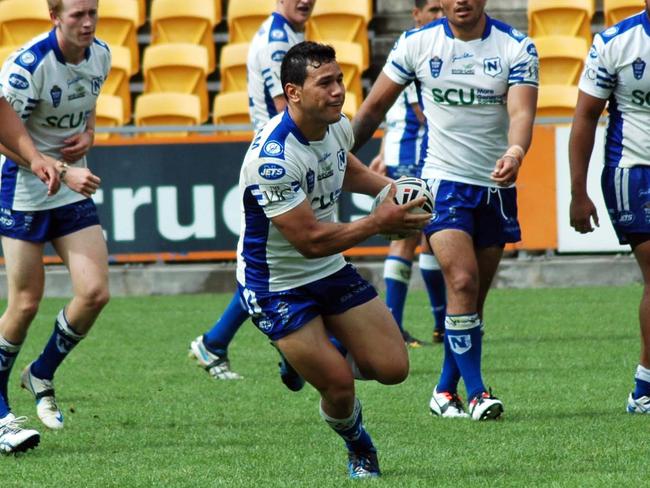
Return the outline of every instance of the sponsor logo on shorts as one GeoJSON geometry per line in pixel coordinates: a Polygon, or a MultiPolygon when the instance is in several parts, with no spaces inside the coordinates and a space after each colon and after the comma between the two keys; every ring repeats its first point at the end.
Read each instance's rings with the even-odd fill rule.
{"type": "Polygon", "coordinates": [[[635,220],[635,214],[630,211],[621,211],[618,215],[618,223],[622,225],[628,225],[632,224],[635,220]]]}

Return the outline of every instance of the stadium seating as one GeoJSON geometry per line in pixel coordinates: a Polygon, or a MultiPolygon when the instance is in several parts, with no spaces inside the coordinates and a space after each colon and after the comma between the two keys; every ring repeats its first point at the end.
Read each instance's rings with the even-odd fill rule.
{"type": "Polygon", "coordinates": [[[254,0],[256,1],[229,0],[227,13],[229,37],[229,43],[246,43],[251,41],[264,21],[276,8],[276,0],[254,0]]]}
{"type": "Polygon", "coordinates": [[[569,85],[541,85],[539,89],[536,117],[573,117],[578,95],[578,87],[569,85]]]}
{"type": "Polygon", "coordinates": [[[528,35],[534,38],[543,36],[560,35],[583,37],[590,45],[592,40],[591,27],[591,21],[594,11],[594,5],[593,0],[528,0],[528,35]]]}
{"type": "Polygon", "coordinates": [[[151,20],[152,44],[183,43],[202,45],[207,49],[208,57],[208,72],[212,73],[216,67],[216,58],[212,31],[217,22],[214,5],[214,0],[193,0],[189,2],[174,0],[153,0],[151,8],[151,20]]]}
{"type": "Polygon", "coordinates": [[[248,93],[244,91],[242,92],[235,92],[219,94],[215,96],[213,106],[213,124],[250,124],[249,103],[248,93]]]}
{"type": "Polygon", "coordinates": [[[10,55],[18,49],[18,46],[15,46],[10,45],[6,46],[0,46],[0,66],[8,59],[10,55]]]}
{"type": "Polygon", "coordinates": [[[351,2],[347,0],[319,0],[315,6],[307,26],[307,39],[319,42],[330,42],[337,41],[356,42],[361,46],[363,54],[363,71],[369,67],[369,53],[367,23],[368,8],[363,2],[351,2]]]}
{"type": "Polygon", "coordinates": [[[353,93],[356,103],[360,104],[363,99],[362,85],[361,80],[361,73],[363,70],[363,54],[361,46],[359,44],[341,41],[334,41],[330,43],[336,51],[337,55],[337,61],[344,75],[344,82],[348,95],[353,93]]]}
{"type": "Polygon", "coordinates": [[[111,70],[102,88],[102,94],[111,95],[121,98],[122,102],[123,113],[122,118],[125,123],[131,120],[131,96],[129,86],[129,80],[132,74],[131,67],[131,54],[129,49],[123,46],[115,46],[111,49],[112,57],[112,63],[111,70]]]}
{"type": "Polygon", "coordinates": [[[145,24],[146,20],[146,0],[137,0],[138,4],[138,27],[140,27],[145,24]]]}
{"type": "Polygon", "coordinates": [[[107,43],[109,47],[118,46],[124,46],[130,49],[131,55],[131,70],[132,74],[139,72],[139,53],[136,33],[138,24],[139,8],[136,0],[101,0],[99,3],[98,14],[101,20],[98,22],[96,30],[96,37],[107,43]]]}
{"type": "Polygon", "coordinates": [[[615,24],[630,16],[637,14],[643,10],[643,2],[640,0],[603,0],[603,8],[606,26],[610,26],[615,24]]]}
{"type": "MultiPolygon", "coordinates": [[[[151,93],[139,95],[135,103],[135,115],[136,125],[141,127],[166,125],[179,126],[194,126],[200,124],[201,112],[199,99],[196,95],[173,93],[151,93]]],[[[188,136],[189,131],[170,131],[168,132],[157,132],[145,133],[145,136],[158,137],[188,136]]]]}
{"type": "Polygon", "coordinates": [[[144,93],[170,92],[192,94],[198,96],[201,104],[201,123],[208,119],[208,100],[207,87],[208,55],[205,47],[199,45],[175,43],[177,44],[163,44],[153,45],[146,48],[143,55],[144,93]]]}
{"type": "Polygon", "coordinates": [[[0,3],[0,43],[3,45],[22,45],[38,35],[51,30],[52,26],[46,2],[41,0],[5,0],[0,3]]]}
{"type": "MultiPolygon", "coordinates": [[[[124,109],[122,105],[123,101],[121,97],[114,95],[110,95],[102,93],[98,96],[96,107],[96,127],[118,127],[124,125],[125,121],[123,117],[124,109]]],[[[111,137],[111,133],[103,132],[95,132],[95,140],[104,140],[111,137]]]]}
{"type": "Polygon", "coordinates": [[[221,93],[225,93],[239,91],[247,91],[247,73],[246,64],[249,47],[249,43],[237,43],[235,44],[228,44],[223,47],[220,54],[220,67],[221,93]]]}
{"type": "Polygon", "coordinates": [[[544,85],[549,84],[577,85],[581,74],[584,62],[588,52],[589,46],[583,38],[564,36],[545,36],[534,39],[535,45],[539,54],[540,64],[540,84],[544,85]]]}

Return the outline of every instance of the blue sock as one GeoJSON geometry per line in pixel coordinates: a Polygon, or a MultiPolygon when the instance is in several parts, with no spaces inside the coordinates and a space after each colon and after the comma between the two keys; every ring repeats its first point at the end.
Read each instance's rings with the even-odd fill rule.
{"type": "Polygon", "coordinates": [[[440,330],[445,330],[446,302],[446,290],[443,275],[436,258],[431,254],[421,253],[419,257],[419,268],[428,293],[429,298],[435,323],[435,329],[440,330]]]}
{"type": "Polygon", "coordinates": [[[242,324],[249,318],[249,314],[242,304],[238,293],[235,293],[227,307],[221,316],[211,329],[203,335],[203,342],[207,349],[212,352],[219,355],[225,354],[230,343],[242,324]]]}
{"type": "Polygon", "coordinates": [[[449,337],[444,337],[444,356],[441,374],[437,386],[437,392],[444,392],[457,393],[457,389],[461,374],[457,364],[455,356],[452,351],[449,344],[449,337]]]}
{"type": "Polygon", "coordinates": [[[61,363],[71,351],[85,336],[79,334],[73,330],[66,318],[64,308],[59,313],[55,322],[54,330],[49,340],[39,358],[32,364],[31,369],[32,374],[38,378],[43,379],[52,380],[55,372],[61,363]]]}
{"type": "Polygon", "coordinates": [[[481,321],[477,313],[472,314],[456,315],[448,315],[445,322],[446,328],[445,338],[448,342],[464,381],[467,391],[467,398],[470,399],[486,390],[481,375],[481,348],[482,344],[481,321]]]}
{"type": "Polygon", "coordinates": [[[636,371],[635,378],[635,389],[633,393],[633,398],[637,399],[643,396],[650,396],[650,369],[648,369],[639,364],[636,371]]]}
{"type": "Polygon", "coordinates": [[[321,416],[326,422],[338,435],[342,437],[345,442],[348,451],[355,452],[364,452],[375,449],[371,438],[363,426],[362,415],[362,409],[359,400],[355,398],[355,402],[352,414],[347,419],[336,419],[329,416],[324,412],[321,405],[320,410],[321,416]]]}
{"type": "Polygon", "coordinates": [[[402,324],[404,307],[410,279],[412,262],[396,256],[388,256],[385,261],[384,266],[384,277],[386,288],[386,303],[400,329],[404,329],[402,324]]]}
{"type": "Polygon", "coordinates": [[[8,382],[9,376],[16,358],[20,350],[21,345],[12,344],[0,335],[0,419],[5,417],[10,411],[8,395],[8,382]]]}

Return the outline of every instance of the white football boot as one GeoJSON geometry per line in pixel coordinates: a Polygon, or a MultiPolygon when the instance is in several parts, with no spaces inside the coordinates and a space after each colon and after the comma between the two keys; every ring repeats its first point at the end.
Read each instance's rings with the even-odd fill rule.
{"type": "Polygon", "coordinates": [[[466,412],[461,399],[456,393],[442,392],[437,392],[437,385],[433,391],[429,406],[432,414],[438,416],[445,418],[468,418],[469,416],[466,412]]]}
{"type": "Polygon", "coordinates": [[[650,396],[642,396],[635,400],[631,392],[628,397],[627,404],[627,412],[634,414],[650,414],[650,396]]]}
{"type": "Polygon", "coordinates": [[[203,336],[199,336],[195,340],[191,342],[188,354],[190,358],[195,358],[198,365],[204,368],[213,378],[221,380],[232,380],[243,379],[243,377],[230,369],[230,364],[227,356],[221,357],[207,350],[203,342],[203,336]]]}
{"type": "Polygon", "coordinates": [[[46,427],[55,430],[62,429],[64,425],[64,417],[56,402],[53,382],[49,380],[37,378],[31,372],[31,362],[23,371],[21,375],[21,387],[30,392],[35,398],[38,417],[46,427]]]}
{"type": "Polygon", "coordinates": [[[498,398],[494,397],[491,392],[484,392],[472,398],[469,404],[469,413],[472,419],[477,421],[486,420],[494,420],[500,417],[504,410],[503,403],[498,398]]]}
{"type": "Polygon", "coordinates": [[[28,419],[25,417],[16,417],[11,413],[0,420],[0,452],[7,454],[22,452],[35,448],[40,443],[40,434],[35,430],[22,428],[21,425],[28,419]]]}

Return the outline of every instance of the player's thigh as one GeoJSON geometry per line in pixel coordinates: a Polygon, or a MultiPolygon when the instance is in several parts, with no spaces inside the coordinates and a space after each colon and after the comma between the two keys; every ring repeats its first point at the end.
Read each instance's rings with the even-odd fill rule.
{"type": "Polygon", "coordinates": [[[456,277],[469,275],[478,278],[478,265],[475,248],[472,237],[465,231],[457,229],[444,229],[430,235],[429,240],[429,244],[435,255],[442,270],[446,280],[451,280],[456,277]]]}
{"type": "Polygon", "coordinates": [[[319,391],[325,391],[333,388],[344,389],[353,389],[354,380],[349,366],[346,360],[332,344],[329,339],[321,316],[317,316],[298,329],[275,341],[277,345],[293,367],[302,377],[319,391]]]}
{"type": "Polygon", "coordinates": [[[9,298],[10,302],[19,295],[25,294],[33,299],[40,300],[43,292],[44,282],[43,252],[44,244],[26,241],[3,236],[1,241],[2,243],[3,255],[5,259],[5,268],[7,276],[9,298]]]}
{"type": "Polygon", "coordinates": [[[93,225],[54,239],[52,243],[57,253],[64,262],[70,273],[72,284],[76,293],[91,290],[96,293],[108,290],[108,255],[106,243],[101,226],[93,225]]]}
{"type": "Polygon", "coordinates": [[[392,315],[382,300],[376,297],[339,314],[326,316],[324,320],[329,331],[340,340],[354,359],[361,371],[373,373],[373,379],[379,379],[388,376],[394,376],[395,382],[401,381],[408,372],[408,355],[399,329],[392,315]]]}

